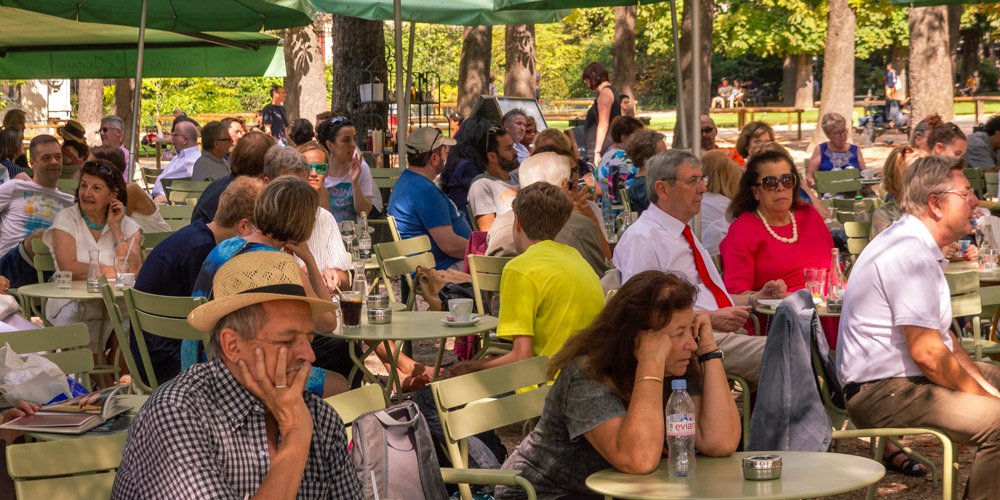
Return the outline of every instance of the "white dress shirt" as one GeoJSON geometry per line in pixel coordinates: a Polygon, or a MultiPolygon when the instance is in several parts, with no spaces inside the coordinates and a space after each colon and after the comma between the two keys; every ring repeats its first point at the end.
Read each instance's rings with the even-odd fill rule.
{"type": "Polygon", "coordinates": [[[152,196],[166,195],[161,181],[164,179],[174,179],[191,178],[194,164],[200,157],[202,153],[200,149],[196,147],[190,147],[179,152],[168,164],[157,178],[152,191],[152,196]]]}
{"type": "Polygon", "coordinates": [[[949,329],[952,319],[949,289],[943,271],[947,261],[924,223],[911,215],[905,215],[870,242],[853,266],[845,295],[838,335],[838,372],[842,383],[858,383],[897,377],[924,376],[911,356],[901,328],[908,325],[937,330],[943,343],[950,349],[954,349],[949,329]]]}
{"type": "Polygon", "coordinates": [[[719,245],[728,233],[730,222],[726,213],[731,203],[730,199],[720,194],[706,191],[703,196],[701,207],[701,222],[702,226],[701,243],[711,255],[720,255],[719,245]]]}
{"type": "MultiPolygon", "coordinates": [[[[682,233],[686,224],[665,213],[654,204],[650,204],[634,224],[630,226],[621,237],[614,251],[613,262],[622,275],[622,284],[635,275],[646,270],[659,270],[679,274],[700,289],[695,306],[696,310],[711,311],[720,309],[712,293],[702,281],[697,271],[693,254],[689,245],[682,233]]],[[[696,238],[695,244],[701,254],[711,279],[721,290],[725,291],[724,283],[709,254],[696,238]]]]}

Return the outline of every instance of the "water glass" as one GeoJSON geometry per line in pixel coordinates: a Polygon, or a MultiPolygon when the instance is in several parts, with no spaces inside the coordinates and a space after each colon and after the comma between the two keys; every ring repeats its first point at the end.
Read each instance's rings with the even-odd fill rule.
{"type": "Polygon", "coordinates": [[[989,248],[984,251],[982,256],[984,264],[983,270],[992,272],[997,270],[998,261],[998,257],[1000,257],[1000,249],[989,248]]]}
{"type": "Polygon", "coordinates": [[[823,299],[823,291],[825,287],[827,270],[820,268],[807,268],[804,270],[805,284],[814,299],[823,299]]]}
{"type": "Polygon", "coordinates": [[[54,280],[56,284],[58,289],[70,289],[72,282],[72,272],[68,271],[56,271],[54,274],[54,280]]]}

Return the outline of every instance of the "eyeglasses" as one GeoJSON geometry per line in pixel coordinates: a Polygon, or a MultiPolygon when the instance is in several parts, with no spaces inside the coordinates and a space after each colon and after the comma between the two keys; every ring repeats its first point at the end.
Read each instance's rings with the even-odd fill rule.
{"type": "Polygon", "coordinates": [[[109,127],[101,127],[100,130],[100,132],[106,133],[113,130],[116,131],[120,131],[120,129],[109,127]]]}
{"type": "Polygon", "coordinates": [[[704,134],[710,133],[715,130],[715,127],[703,127],[700,131],[704,134]]]}
{"type": "Polygon", "coordinates": [[[310,165],[311,169],[320,175],[326,174],[328,171],[328,163],[314,163],[310,165]]]}
{"type": "Polygon", "coordinates": [[[793,174],[784,174],[779,177],[775,176],[768,176],[764,177],[757,183],[753,186],[758,186],[766,190],[772,191],[777,190],[780,185],[787,189],[791,189],[794,187],[796,178],[793,174]]]}
{"type": "Polygon", "coordinates": [[[953,189],[940,192],[940,194],[955,194],[961,196],[965,201],[970,201],[976,197],[974,189],[970,187],[970,188],[963,190],[957,190],[953,189]]]}
{"type": "Polygon", "coordinates": [[[677,179],[675,180],[680,181],[692,188],[696,187],[700,184],[704,184],[707,185],[709,181],[709,176],[690,176],[692,177],[681,179],[677,179]]]}

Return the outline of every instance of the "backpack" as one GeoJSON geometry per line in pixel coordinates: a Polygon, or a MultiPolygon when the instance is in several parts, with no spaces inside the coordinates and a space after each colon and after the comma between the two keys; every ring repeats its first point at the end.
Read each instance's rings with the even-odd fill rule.
{"type": "Polygon", "coordinates": [[[415,403],[408,401],[386,409],[366,413],[354,420],[351,457],[363,488],[364,498],[368,500],[409,499],[440,499],[449,497],[442,478],[434,444],[426,422],[415,403]]]}

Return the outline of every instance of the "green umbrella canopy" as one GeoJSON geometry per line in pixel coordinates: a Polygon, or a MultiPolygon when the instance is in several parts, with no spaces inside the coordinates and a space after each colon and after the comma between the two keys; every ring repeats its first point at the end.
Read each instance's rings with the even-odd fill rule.
{"type": "MultiPolygon", "coordinates": [[[[78,22],[18,9],[0,7],[0,75],[1,79],[101,78],[134,78],[136,73],[138,28],[125,26],[78,22]]],[[[259,33],[206,32],[191,36],[151,29],[146,30],[146,44],[143,74],[148,77],[269,76],[285,76],[284,55],[276,37],[259,33]]]]}
{"type": "MultiPolygon", "coordinates": [[[[538,24],[557,22],[569,14],[571,10],[535,11],[522,11],[494,12],[494,0],[401,0],[401,13],[403,21],[423,23],[470,26],[479,25],[538,24]]],[[[385,21],[394,19],[394,0],[313,0],[313,5],[317,11],[372,20],[385,21]]]]}
{"type": "Polygon", "coordinates": [[[523,10],[545,10],[562,9],[585,8],[608,7],[652,4],[661,2],[666,0],[494,0],[495,11],[507,11],[512,9],[523,10]]]}
{"type": "MultiPolygon", "coordinates": [[[[312,10],[309,0],[153,0],[148,3],[147,28],[178,32],[233,31],[255,32],[309,25],[312,21],[312,10]]],[[[140,25],[141,1],[129,0],[0,0],[0,6],[18,8],[74,21],[136,27],[140,25]]]]}
{"type": "Polygon", "coordinates": [[[937,6],[949,4],[979,4],[994,3],[1000,0],[891,0],[891,3],[895,5],[911,5],[915,7],[922,7],[937,6]]]}

